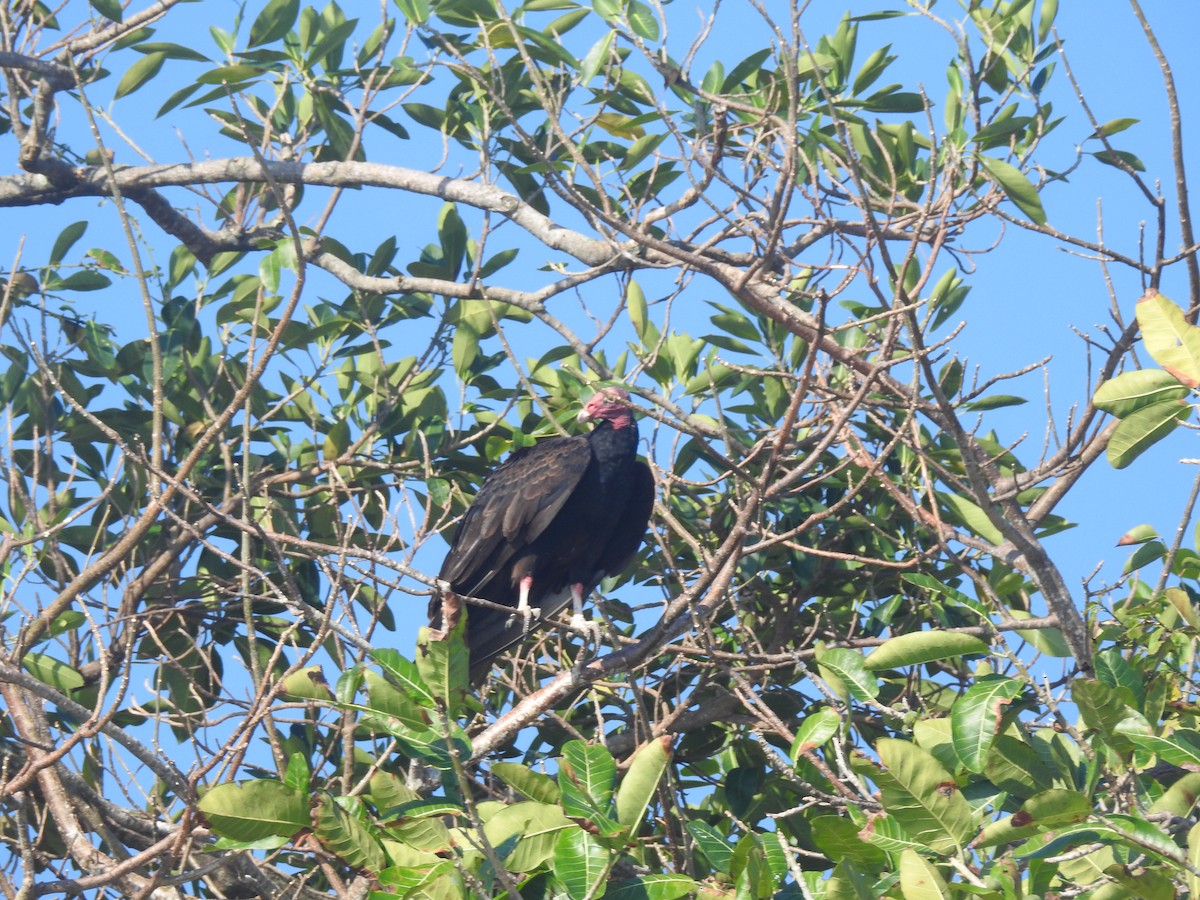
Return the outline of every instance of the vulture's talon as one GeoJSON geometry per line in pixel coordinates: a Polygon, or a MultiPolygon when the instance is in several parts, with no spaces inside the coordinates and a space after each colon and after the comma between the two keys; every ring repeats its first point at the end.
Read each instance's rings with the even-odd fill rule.
{"type": "Polygon", "coordinates": [[[599,622],[587,619],[580,613],[572,616],[569,623],[570,629],[575,633],[580,635],[587,641],[595,645],[599,645],[602,632],[601,626],[599,622]]]}
{"type": "Polygon", "coordinates": [[[536,607],[527,606],[519,607],[514,610],[514,614],[507,619],[505,624],[505,628],[513,627],[519,619],[522,623],[522,637],[526,636],[532,631],[535,620],[539,619],[541,614],[541,609],[536,607]]]}

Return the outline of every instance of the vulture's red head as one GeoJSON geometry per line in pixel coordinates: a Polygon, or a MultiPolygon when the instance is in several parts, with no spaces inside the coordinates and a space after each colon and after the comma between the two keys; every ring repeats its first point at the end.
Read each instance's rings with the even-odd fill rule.
{"type": "Polygon", "coordinates": [[[615,430],[633,424],[632,411],[630,405],[628,392],[623,389],[614,387],[603,387],[591,397],[577,416],[577,421],[581,423],[597,420],[607,420],[615,430]]]}

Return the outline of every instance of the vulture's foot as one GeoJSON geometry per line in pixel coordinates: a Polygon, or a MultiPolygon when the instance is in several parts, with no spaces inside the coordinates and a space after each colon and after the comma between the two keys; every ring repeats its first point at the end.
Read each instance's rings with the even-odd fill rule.
{"type": "Polygon", "coordinates": [[[583,614],[583,584],[574,584],[571,588],[572,605],[573,613],[570,620],[569,627],[573,632],[582,636],[593,644],[599,644],[601,629],[599,622],[586,619],[583,614]]]}
{"type": "Polygon", "coordinates": [[[541,609],[527,605],[517,607],[513,615],[506,620],[505,627],[507,628],[511,627],[519,620],[521,621],[522,637],[526,636],[532,631],[535,621],[541,617],[541,609]]]}
{"type": "Polygon", "coordinates": [[[576,616],[572,616],[569,625],[570,629],[575,633],[581,635],[589,644],[599,646],[602,630],[599,622],[586,619],[581,615],[576,616]]]}
{"type": "Polygon", "coordinates": [[[533,580],[531,576],[526,576],[520,580],[519,589],[519,601],[515,611],[516,615],[510,617],[506,622],[505,628],[513,627],[517,619],[518,614],[522,620],[522,637],[527,636],[532,629],[534,621],[541,616],[541,609],[530,606],[529,597],[533,580]]]}

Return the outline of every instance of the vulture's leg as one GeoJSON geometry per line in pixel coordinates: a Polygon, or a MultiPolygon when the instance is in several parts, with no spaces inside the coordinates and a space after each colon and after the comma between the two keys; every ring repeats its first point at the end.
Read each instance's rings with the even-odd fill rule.
{"type": "Polygon", "coordinates": [[[528,575],[519,580],[519,600],[517,610],[523,621],[522,634],[527,635],[532,627],[533,620],[540,615],[540,610],[531,607],[529,603],[529,596],[533,581],[532,576],[528,575]]]}
{"type": "Polygon", "coordinates": [[[571,629],[581,634],[586,631],[589,624],[583,615],[583,585],[580,583],[575,583],[570,586],[572,605],[572,617],[570,623],[571,629]]]}
{"type": "Polygon", "coordinates": [[[600,626],[598,622],[588,620],[583,617],[583,584],[576,583],[571,585],[572,615],[570,622],[570,628],[575,632],[587,638],[598,644],[600,635],[600,626]]]}

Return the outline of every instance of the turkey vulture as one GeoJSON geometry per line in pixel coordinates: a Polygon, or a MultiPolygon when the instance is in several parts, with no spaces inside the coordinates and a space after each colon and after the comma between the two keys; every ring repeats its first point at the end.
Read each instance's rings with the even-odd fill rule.
{"type": "MultiPolygon", "coordinates": [[[[628,565],[643,540],[653,506],[654,486],[649,466],[636,458],[638,435],[626,390],[604,387],[591,398],[576,418],[578,422],[596,421],[595,429],[585,436],[547,438],[512,454],[487,477],[460,523],[438,576],[457,595],[483,599],[511,608],[511,612],[475,605],[469,609],[466,636],[471,662],[471,681],[478,685],[487,674],[492,659],[527,633],[534,618],[546,619],[574,600],[573,625],[582,627],[582,601],[604,577],[619,573],[628,565]]],[[[428,610],[434,627],[441,627],[441,600],[436,596],[428,610]]]]}

